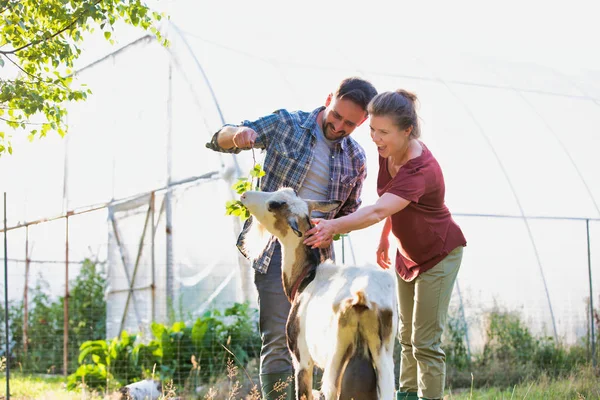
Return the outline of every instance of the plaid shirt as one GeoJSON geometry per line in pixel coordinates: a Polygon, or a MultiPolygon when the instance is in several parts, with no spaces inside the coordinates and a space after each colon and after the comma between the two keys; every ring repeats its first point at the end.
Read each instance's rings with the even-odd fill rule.
{"type": "MultiPolygon", "coordinates": [[[[316,142],[317,116],[325,107],[320,107],[309,113],[301,111],[290,112],[282,109],[255,121],[243,121],[241,125],[248,127],[257,132],[255,147],[266,150],[266,154],[263,168],[267,174],[261,179],[261,191],[271,192],[287,186],[298,192],[304,181],[314,157],[314,149],[316,142]]],[[[337,211],[326,213],[324,217],[329,219],[350,214],[357,210],[361,203],[360,195],[366,174],[366,157],[363,148],[352,138],[346,137],[336,143],[330,154],[330,179],[328,187],[328,199],[341,201],[342,205],[337,211]]],[[[253,263],[253,268],[262,273],[266,273],[275,247],[276,237],[271,237],[266,247],[253,263]]],[[[219,132],[216,132],[208,147],[216,151],[238,154],[242,149],[233,148],[226,150],[218,146],[216,138],[219,132]]],[[[321,249],[321,259],[334,259],[333,245],[326,249],[321,249]]],[[[243,241],[251,222],[248,219],[237,243],[243,241]]]]}

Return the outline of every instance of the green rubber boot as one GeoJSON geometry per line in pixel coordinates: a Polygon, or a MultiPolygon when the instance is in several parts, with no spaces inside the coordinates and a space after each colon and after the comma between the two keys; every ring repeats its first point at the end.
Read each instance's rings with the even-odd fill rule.
{"type": "Polygon", "coordinates": [[[406,392],[396,391],[396,400],[419,400],[419,398],[417,392],[406,392]]]}
{"type": "Polygon", "coordinates": [[[263,400],[274,400],[283,398],[286,400],[295,400],[295,381],[292,373],[277,373],[273,374],[260,374],[261,389],[263,400]],[[285,397],[281,396],[285,395],[285,397]]]}

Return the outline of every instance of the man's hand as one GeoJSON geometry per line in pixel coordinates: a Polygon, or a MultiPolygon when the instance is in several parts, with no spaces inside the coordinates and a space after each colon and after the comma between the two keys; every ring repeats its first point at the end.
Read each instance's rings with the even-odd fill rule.
{"type": "Polygon", "coordinates": [[[236,148],[244,149],[248,149],[253,147],[258,134],[253,129],[243,126],[238,128],[232,138],[233,143],[236,148]]]}

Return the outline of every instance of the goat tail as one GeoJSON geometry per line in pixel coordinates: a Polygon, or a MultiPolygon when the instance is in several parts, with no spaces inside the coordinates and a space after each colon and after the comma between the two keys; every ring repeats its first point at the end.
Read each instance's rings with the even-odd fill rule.
{"type": "Polygon", "coordinates": [[[360,289],[353,293],[352,296],[344,301],[341,308],[342,313],[346,313],[348,311],[353,310],[358,313],[360,313],[371,308],[370,306],[370,302],[368,301],[364,290],[360,289]]]}

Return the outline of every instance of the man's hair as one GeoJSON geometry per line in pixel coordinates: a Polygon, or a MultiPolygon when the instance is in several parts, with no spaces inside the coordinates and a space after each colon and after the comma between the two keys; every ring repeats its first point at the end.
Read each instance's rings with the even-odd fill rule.
{"type": "Polygon", "coordinates": [[[367,111],[367,107],[371,100],[377,95],[377,91],[371,83],[361,78],[354,77],[343,79],[335,93],[335,98],[339,100],[343,99],[352,101],[362,108],[363,110],[367,111]]]}

